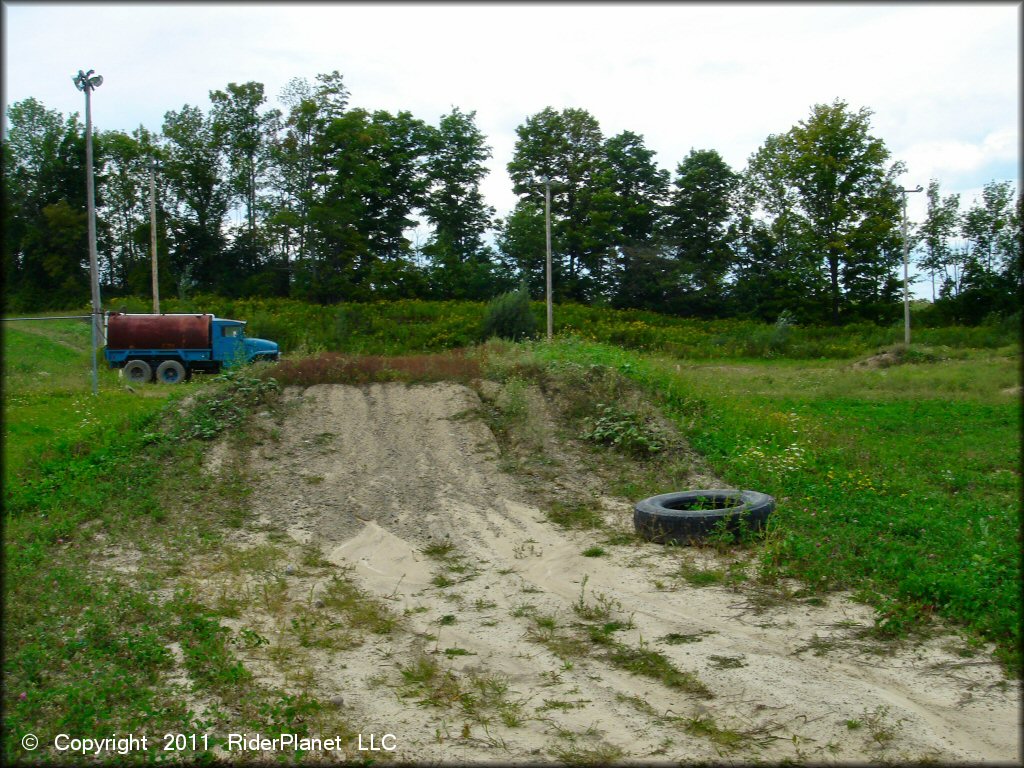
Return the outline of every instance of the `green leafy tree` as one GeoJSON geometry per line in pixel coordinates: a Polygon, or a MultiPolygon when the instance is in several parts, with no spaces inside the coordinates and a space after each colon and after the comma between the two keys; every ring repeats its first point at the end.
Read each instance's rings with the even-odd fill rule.
{"type": "Polygon", "coordinates": [[[312,234],[311,221],[313,207],[323,198],[325,185],[321,180],[329,177],[330,145],[324,141],[324,134],[331,121],[344,115],[350,96],[341,76],[336,70],[330,73],[317,75],[315,85],[302,78],[294,78],[288,81],[279,98],[287,108],[271,147],[270,188],[272,197],[267,218],[268,235],[273,249],[279,256],[279,270],[283,278],[280,290],[289,292],[296,263],[303,276],[301,283],[317,271],[310,248],[312,234]]]}
{"type": "Polygon", "coordinates": [[[939,287],[942,294],[959,292],[959,273],[950,240],[957,234],[959,218],[959,195],[955,194],[941,197],[939,180],[931,179],[926,191],[927,207],[925,221],[920,225],[921,245],[921,254],[917,261],[918,266],[929,273],[932,286],[932,301],[936,300],[939,294],[936,293],[936,277],[942,275],[939,287]]]}
{"type": "MultiPolygon", "coordinates": [[[[803,262],[806,258],[822,259],[828,287],[828,315],[834,324],[840,321],[842,311],[857,299],[854,283],[869,268],[877,275],[896,268],[900,251],[891,247],[892,232],[899,227],[901,211],[897,178],[904,170],[902,163],[889,163],[890,155],[883,142],[870,134],[870,110],[864,108],[852,113],[845,102],[837,100],[830,105],[814,105],[810,117],[783,135],[769,137],[747,168],[753,179],[752,189],[766,196],[761,209],[785,220],[777,235],[785,233],[789,243],[777,243],[785,249],[795,248],[798,253],[787,256],[803,262]]],[[[808,292],[817,288],[809,279],[808,292]]]]}
{"type": "Polygon", "coordinates": [[[423,212],[434,229],[422,252],[431,260],[430,279],[433,294],[442,299],[487,299],[501,291],[503,281],[497,273],[490,249],[484,243],[484,238],[493,221],[494,209],[486,204],[480,191],[480,183],[488,172],[485,161],[492,156],[484,136],[475,125],[475,113],[465,114],[455,107],[452,112],[442,117],[437,128],[430,131],[427,137],[428,154],[425,167],[429,185],[424,197],[423,212]]]}
{"type": "MultiPolygon", "coordinates": [[[[59,112],[48,109],[36,99],[30,98],[9,105],[6,112],[8,124],[3,141],[3,230],[5,302],[8,308],[24,311],[78,305],[88,301],[88,259],[85,211],[85,152],[84,131],[76,113],[64,118],[59,112]],[[84,250],[75,252],[71,246],[75,243],[85,244],[84,250]]],[[[97,203],[102,203],[102,190],[98,190],[97,203]]]]}
{"type": "Polygon", "coordinates": [[[227,166],[227,185],[233,198],[241,202],[245,209],[247,230],[250,234],[255,231],[257,223],[257,195],[269,162],[269,137],[274,133],[280,114],[276,109],[260,114],[260,108],[266,101],[263,84],[251,81],[241,84],[229,83],[226,91],[212,90],[209,95],[212,104],[211,119],[214,136],[221,146],[227,166]]]}
{"type": "MultiPolygon", "coordinates": [[[[104,191],[104,204],[97,214],[105,246],[101,250],[108,254],[108,289],[114,293],[150,294],[151,288],[150,193],[151,161],[157,160],[161,154],[156,144],[157,137],[141,126],[130,135],[120,131],[105,131],[96,137],[97,157],[101,166],[97,173],[97,183],[104,191]]],[[[166,238],[162,235],[166,225],[166,214],[160,202],[166,195],[160,194],[157,198],[158,256],[166,256],[166,238]]],[[[165,258],[159,258],[164,280],[170,282],[165,258]]],[[[158,173],[156,183],[162,192],[165,185],[158,173]]]]}
{"type": "Polygon", "coordinates": [[[736,235],[731,220],[733,216],[733,196],[738,187],[739,177],[715,150],[693,150],[677,167],[673,193],[666,210],[665,238],[669,253],[673,256],[678,293],[673,309],[676,313],[703,316],[711,316],[724,313],[725,277],[734,268],[736,259],[733,245],[736,235]]]}
{"type": "Polygon", "coordinates": [[[613,239],[615,272],[610,274],[606,289],[616,307],[636,307],[664,310],[663,269],[668,262],[659,258],[654,246],[668,189],[669,173],[657,167],[654,159],[655,152],[646,147],[643,137],[630,131],[624,131],[605,141],[606,178],[601,181],[606,190],[602,199],[610,204],[613,239]]]}
{"type": "Polygon", "coordinates": [[[1019,201],[1015,206],[1013,185],[1009,182],[991,181],[984,186],[980,200],[965,212],[961,220],[961,233],[967,242],[958,315],[970,321],[979,321],[989,314],[1001,314],[1014,310],[1020,297],[1020,248],[1019,201]]]}
{"type": "MultiPolygon", "coordinates": [[[[527,197],[518,201],[514,209],[503,219],[497,221],[497,246],[505,267],[509,273],[517,275],[526,285],[531,295],[546,296],[546,240],[543,201],[538,205],[527,197]]],[[[558,301],[567,298],[567,281],[565,277],[565,262],[552,254],[552,287],[554,296],[558,301]]]]}
{"type": "Polygon", "coordinates": [[[548,107],[518,127],[513,159],[507,166],[514,192],[543,210],[545,192],[543,178],[551,179],[553,192],[551,205],[553,250],[564,264],[562,281],[567,297],[580,301],[588,301],[608,293],[608,273],[614,253],[613,196],[607,186],[607,162],[602,134],[597,120],[585,110],[570,108],[558,112],[548,107]]]}
{"type": "Polygon", "coordinates": [[[356,108],[328,122],[316,148],[329,162],[315,177],[315,183],[323,186],[323,193],[310,208],[310,244],[312,259],[301,286],[307,295],[319,301],[357,300],[416,296],[425,290],[422,274],[416,268],[407,231],[414,225],[413,212],[422,206],[426,187],[423,159],[426,153],[427,126],[404,111],[395,116],[383,111],[371,113],[356,108]]]}
{"type": "Polygon", "coordinates": [[[742,176],[737,199],[737,259],[732,290],[737,313],[774,322],[785,311],[800,322],[819,321],[824,318],[823,307],[827,304],[828,288],[821,259],[809,246],[801,231],[796,189],[786,180],[784,136],[771,135],[757,152],[752,155],[742,176]]]}
{"type": "Polygon", "coordinates": [[[1012,221],[1014,209],[1014,191],[1011,183],[992,181],[984,185],[981,198],[963,215],[961,230],[963,236],[969,243],[971,254],[970,267],[975,276],[996,274],[1012,260],[1015,247],[1012,234],[1012,221]]]}
{"type": "Polygon", "coordinates": [[[163,129],[167,156],[164,167],[172,198],[169,205],[172,242],[170,253],[173,273],[180,291],[195,290],[235,295],[242,280],[248,277],[222,258],[226,242],[223,227],[229,204],[229,190],[221,174],[222,155],[221,145],[211,120],[197,107],[186,105],[181,110],[166,112],[163,129]]]}

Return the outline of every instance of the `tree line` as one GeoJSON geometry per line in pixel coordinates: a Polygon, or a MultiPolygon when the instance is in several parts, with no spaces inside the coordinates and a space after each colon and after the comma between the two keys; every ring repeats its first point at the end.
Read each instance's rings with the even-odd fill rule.
{"type": "MultiPolygon", "coordinates": [[[[188,105],[166,113],[161,131],[94,132],[98,246],[103,297],[150,293],[150,177],[156,177],[157,244],[161,292],[169,295],[286,296],[321,303],[407,298],[488,300],[524,282],[537,299],[545,286],[545,191],[550,191],[555,300],[653,310],[691,317],[789,318],[803,322],[886,321],[899,316],[902,293],[902,192],[896,180],[905,170],[871,129],[869,109],[851,110],[843,100],[813,106],[809,116],[784,133],[769,136],[738,172],[713,149],[692,149],[671,174],[658,166],[642,135],[627,130],[607,137],[587,110],[546,108],[518,125],[513,157],[507,167],[518,201],[509,215],[498,219],[479,191],[492,152],[472,113],[454,107],[433,126],[408,113],[353,107],[341,74],[335,72],[290,80],[278,98],[284,109],[269,108],[262,83],[248,82],[209,92],[208,108],[188,105]]],[[[67,117],[31,98],[9,105],[3,148],[5,309],[25,311],[81,306],[89,301],[83,124],[76,113],[67,117]]],[[[947,320],[968,322],[1017,309],[1021,289],[1021,200],[1009,182],[990,182],[975,205],[961,214],[957,195],[942,196],[938,180],[930,181],[927,218],[912,229],[908,244],[932,286],[934,304],[947,320]]]]}

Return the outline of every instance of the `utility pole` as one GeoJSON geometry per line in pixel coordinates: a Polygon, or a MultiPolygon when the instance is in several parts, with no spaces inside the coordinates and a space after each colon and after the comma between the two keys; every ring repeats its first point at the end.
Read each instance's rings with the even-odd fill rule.
{"type": "Polygon", "coordinates": [[[99,289],[94,192],[92,133],[90,93],[104,81],[101,75],[93,76],[94,69],[84,72],[80,70],[77,75],[72,78],[77,88],[85,93],[86,129],[86,166],[89,255],[90,265],[92,313],[92,350],[93,354],[92,367],[92,387],[94,396],[98,394],[98,374],[97,370],[98,340],[102,335],[102,313],[99,289]]]}
{"type": "Polygon", "coordinates": [[[545,176],[542,180],[545,185],[545,217],[546,239],[546,319],[547,341],[552,341],[553,329],[552,283],[551,225],[550,214],[551,190],[550,178],[545,176]]]}
{"type": "Polygon", "coordinates": [[[910,313],[909,298],[908,257],[907,214],[907,194],[912,193],[921,192],[923,188],[919,185],[914,189],[909,189],[901,188],[903,207],[902,232],[903,246],[904,288],[904,323],[905,327],[904,342],[906,347],[909,348],[910,342],[910,313]]]}
{"type": "Polygon", "coordinates": [[[153,314],[159,314],[158,259],[157,252],[156,215],[155,198],[155,159],[150,158],[150,206],[151,244],[152,274],[153,314]]]}

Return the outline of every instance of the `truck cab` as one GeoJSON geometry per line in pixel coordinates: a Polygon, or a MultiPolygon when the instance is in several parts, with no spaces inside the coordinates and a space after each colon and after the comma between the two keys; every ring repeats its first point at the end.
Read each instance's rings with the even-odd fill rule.
{"type": "Polygon", "coordinates": [[[245,336],[245,321],[216,318],[212,319],[212,358],[227,367],[240,363],[246,363],[258,360],[277,360],[279,353],[278,344],[267,340],[245,336]]]}

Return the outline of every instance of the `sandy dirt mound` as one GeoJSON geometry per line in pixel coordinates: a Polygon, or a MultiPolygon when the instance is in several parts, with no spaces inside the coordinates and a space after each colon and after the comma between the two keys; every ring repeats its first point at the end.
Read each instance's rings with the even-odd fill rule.
{"type": "MultiPolygon", "coordinates": [[[[589,759],[624,761],[873,761],[877,760],[1012,761],[1018,758],[1018,690],[987,660],[957,656],[952,637],[934,638],[923,645],[884,648],[857,638],[872,622],[872,611],[839,595],[815,602],[758,602],[755,586],[693,588],[676,578],[681,552],[646,543],[602,544],[604,556],[583,556],[600,539],[594,532],[568,531],[551,523],[516,479],[500,471],[497,444],[489,429],[473,412],[481,406],[476,392],[455,384],[416,386],[390,384],[361,387],[326,385],[290,390],[275,439],[256,447],[251,458],[254,508],[262,524],[242,537],[242,547],[266,542],[259,528],[284,530],[295,547],[312,548],[402,615],[402,630],[351,648],[309,650],[306,684],[326,700],[343,701],[348,720],[362,733],[394,734],[395,751],[374,756],[414,762],[512,762],[589,759]],[[442,703],[416,688],[411,670],[422,657],[433,659],[463,694],[442,703]],[[683,684],[672,684],[624,658],[655,650],[683,675],[683,684]]],[[[275,685],[292,680],[262,649],[238,649],[248,666],[275,685]]],[[[295,569],[291,591],[316,606],[324,583],[295,569]]],[[[629,524],[630,503],[622,499],[603,512],[620,527],[629,524]]],[[[222,461],[215,452],[210,472],[222,461]]]]}

